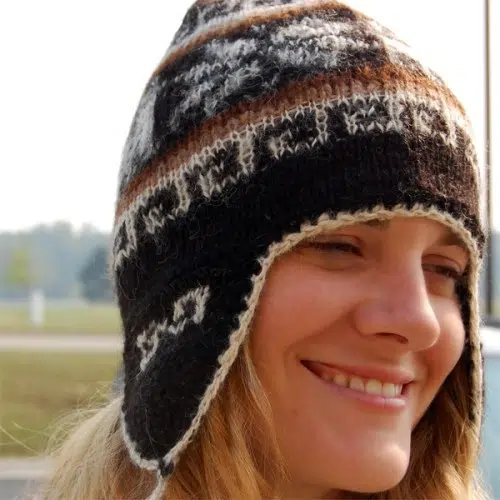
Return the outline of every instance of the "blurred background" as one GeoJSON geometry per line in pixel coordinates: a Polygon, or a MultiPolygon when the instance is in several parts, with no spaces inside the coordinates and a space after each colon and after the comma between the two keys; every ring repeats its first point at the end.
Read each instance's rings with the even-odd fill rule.
{"type": "MultiPolygon", "coordinates": [[[[120,321],[106,269],[121,152],[138,101],[149,76],[165,52],[191,0],[97,1],[76,2],[20,0],[0,5],[0,51],[2,70],[0,101],[0,455],[0,500],[16,498],[29,481],[42,479],[50,465],[42,455],[57,418],[75,408],[83,408],[107,398],[120,364],[120,321]]],[[[481,289],[481,306],[484,320],[487,390],[487,411],[482,471],[496,498],[500,498],[500,180],[497,147],[500,138],[500,0],[461,2],[454,0],[344,0],[349,4],[377,18],[409,43],[424,62],[440,73],[465,105],[472,119],[479,148],[483,189],[487,195],[483,213],[492,233],[481,289]]]]}

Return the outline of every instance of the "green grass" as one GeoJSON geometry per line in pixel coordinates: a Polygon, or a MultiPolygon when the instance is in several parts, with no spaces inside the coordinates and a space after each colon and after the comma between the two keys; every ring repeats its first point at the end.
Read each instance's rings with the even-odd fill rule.
{"type": "Polygon", "coordinates": [[[18,306],[12,307],[5,304],[0,304],[0,333],[34,333],[38,332],[45,333],[101,334],[118,334],[120,330],[119,314],[117,307],[111,304],[96,304],[76,306],[47,305],[45,312],[45,318],[44,325],[40,327],[33,326],[30,322],[28,308],[18,306]]]}
{"type": "Polygon", "coordinates": [[[119,354],[82,354],[21,352],[23,353],[0,353],[0,456],[31,456],[45,452],[48,437],[53,430],[56,419],[76,408],[87,408],[91,405],[99,404],[107,398],[110,385],[116,374],[119,364],[119,354]]]}

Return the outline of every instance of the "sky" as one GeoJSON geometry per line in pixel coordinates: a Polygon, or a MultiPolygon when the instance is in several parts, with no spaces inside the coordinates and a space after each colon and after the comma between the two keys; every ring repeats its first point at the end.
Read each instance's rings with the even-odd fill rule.
{"type": "MultiPolygon", "coordinates": [[[[57,1],[17,0],[0,5],[0,53],[2,73],[0,84],[0,230],[22,230],[41,223],[68,220],[77,228],[88,224],[108,232],[112,226],[118,173],[122,149],[137,105],[144,86],[166,50],[192,0],[116,0],[57,1]]],[[[464,104],[473,122],[481,161],[484,165],[484,13],[482,0],[468,2],[456,0],[344,0],[349,4],[374,17],[407,41],[426,64],[440,73],[464,104]]],[[[492,31],[492,63],[492,88],[500,87],[500,30],[492,31]]],[[[495,174],[495,153],[493,149],[493,227],[500,228],[500,174],[495,174]]],[[[500,27],[500,1],[491,0],[492,25],[500,27]]],[[[500,119],[493,120],[493,144],[500,144],[500,119]]],[[[500,115],[500,95],[493,95],[492,116],[500,115]]]]}

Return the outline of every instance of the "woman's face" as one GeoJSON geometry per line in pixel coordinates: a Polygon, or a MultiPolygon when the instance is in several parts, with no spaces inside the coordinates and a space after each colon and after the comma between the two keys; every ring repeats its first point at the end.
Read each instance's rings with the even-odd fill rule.
{"type": "Polygon", "coordinates": [[[304,242],[275,262],[267,278],[254,321],[251,340],[251,353],[258,374],[271,402],[278,440],[292,481],[284,492],[284,496],[317,498],[335,489],[362,492],[375,492],[392,488],[403,478],[409,463],[412,430],[423,415],[446,378],[457,362],[463,349],[465,335],[455,288],[468,263],[468,255],[458,239],[447,227],[429,219],[397,217],[391,220],[357,224],[322,234],[304,242]]]}

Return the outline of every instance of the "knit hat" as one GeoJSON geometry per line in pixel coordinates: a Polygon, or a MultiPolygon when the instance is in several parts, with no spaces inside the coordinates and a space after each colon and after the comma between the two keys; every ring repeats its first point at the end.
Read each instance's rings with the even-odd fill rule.
{"type": "Polygon", "coordinates": [[[167,477],[194,436],[245,342],[267,275],[276,258],[304,239],[322,231],[373,219],[397,216],[426,217],[443,223],[463,239],[472,257],[464,285],[457,289],[468,340],[461,361],[469,372],[470,426],[479,431],[482,412],[482,363],[478,324],[478,273],[484,241],[479,212],[478,166],[469,122],[461,104],[435,73],[415,60],[406,44],[370,18],[334,0],[200,0],[190,8],[165,55],[144,90],[123,152],[113,238],[113,272],[125,336],[124,354],[125,380],[121,423],[124,439],[134,464],[167,477]]]}

